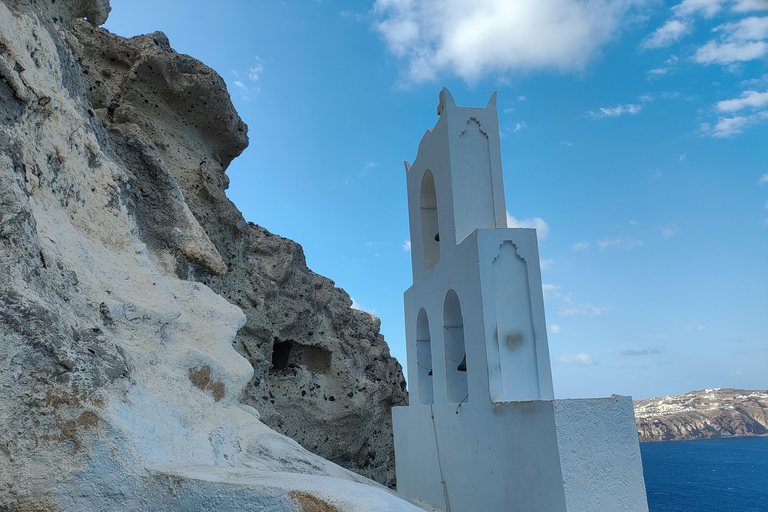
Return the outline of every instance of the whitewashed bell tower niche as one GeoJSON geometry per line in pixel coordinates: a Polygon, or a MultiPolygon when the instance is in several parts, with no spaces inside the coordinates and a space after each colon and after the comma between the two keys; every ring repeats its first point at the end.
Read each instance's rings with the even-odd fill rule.
{"type": "Polygon", "coordinates": [[[442,89],[438,109],[439,121],[422,139],[413,166],[406,163],[413,284],[404,294],[410,406],[393,408],[398,492],[450,512],[575,512],[631,512],[648,510],[631,397],[618,396],[599,399],[554,400],[536,234],[534,229],[507,229],[495,92],[485,108],[457,107],[448,89],[442,89]]]}

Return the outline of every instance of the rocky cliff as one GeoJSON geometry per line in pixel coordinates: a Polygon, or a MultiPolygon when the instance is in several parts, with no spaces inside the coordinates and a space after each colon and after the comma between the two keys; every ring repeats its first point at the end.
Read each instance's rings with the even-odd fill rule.
{"type": "Polygon", "coordinates": [[[718,388],[692,392],[680,395],[648,399],[634,402],[636,421],[640,442],[715,438],[723,437],[768,435],[768,391],[754,391],[718,388]]]}
{"type": "Polygon", "coordinates": [[[245,222],[225,196],[227,164],[247,146],[247,129],[234,110],[221,77],[203,64],[173,51],[162,32],[125,40],[98,28],[109,13],[109,0],[0,0],[0,394],[0,510],[236,509],[241,510],[416,510],[387,490],[308,451],[266,425],[291,435],[306,447],[386,483],[393,482],[393,465],[389,406],[406,401],[400,366],[390,357],[374,316],[350,309],[350,298],[330,281],[307,270],[300,246],[245,222]]]}
{"type": "MultiPolygon", "coordinates": [[[[301,246],[246,221],[225,195],[228,184],[225,168],[247,145],[246,128],[231,105],[224,83],[214,71],[190,57],[173,51],[166,36],[159,32],[127,40],[82,21],[74,24],[72,50],[82,72],[89,103],[108,132],[131,133],[112,142],[130,159],[151,148],[179,186],[185,202],[220,257],[207,262],[201,252],[183,261],[177,253],[171,266],[178,277],[204,283],[245,312],[246,322],[235,338],[235,348],[250,361],[255,370],[242,401],[258,409],[265,424],[289,436],[314,453],[394,487],[394,455],[390,408],[407,403],[403,374],[379,332],[378,318],[352,308],[349,296],[328,279],[308,270],[301,246]]],[[[165,207],[160,200],[152,209],[158,215],[165,207]]],[[[159,191],[159,199],[168,193],[159,191]]]]}

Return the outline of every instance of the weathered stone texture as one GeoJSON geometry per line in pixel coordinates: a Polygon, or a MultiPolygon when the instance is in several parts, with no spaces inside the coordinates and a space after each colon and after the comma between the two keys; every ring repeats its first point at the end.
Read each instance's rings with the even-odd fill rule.
{"type": "Polygon", "coordinates": [[[229,183],[224,169],[247,146],[247,130],[231,104],[223,80],[213,70],[190,57],[173,51],[161,31],[127,40],[83,22],[75,24],[75,55],[83,70],[89,98],[97,116],[109,130],[113,146],[129,168],[145,169],[164,165],[169,173],[144,172],[140,179],[142,186],[160,188],[143,192],[155,217],[143,223],[149,247],[173,236],[153,231],[173,229],[186,212],[168,211],[173,205],[163,204],[169,188],[154,176],[173,176],[184,194],[178,203],[187,205],[205,233],[196,233],[180,242],[185,261],[176,253],[174,267],[179,278],[201,281],[242,309],[247,319],[234,344],[256,369],[243,400],[260,411],[262,420],[317,454],[392,487],[394,483],[394,460],[390,408],[407,402],[401,366],[389,354],[376,317],[351,308],[351,299],[330,280],[308,270],[301,246],[246,221],[224,193],[229,183]],[[275,343],[286,353],[284,364],[275,360],[275,343]],[[314,364],[315,354],[324,364],[314,364]]]}
{"type": "Polygon", "coordinates": [[[300,246],[246,223],[225,196],[227,164],[247,146],[246,128],[233,109],[221,77],[194,59],[174,52],[161,32],[125,41],[96,27],[110,11],[107,0],[0,0],[0,465],[0,510],[140,510],[230,508],[245,510],[302,510],[308,502],[346,510],[414,510],[412,506],[370,481],[332,464],[265,426],[257,417],[300,440],[306,446],[388,483],[392,468],[389,405],[405,401],[400,366],[389,355],[375,318],[351,309],[348,295],[306,268],[300,246]]]}

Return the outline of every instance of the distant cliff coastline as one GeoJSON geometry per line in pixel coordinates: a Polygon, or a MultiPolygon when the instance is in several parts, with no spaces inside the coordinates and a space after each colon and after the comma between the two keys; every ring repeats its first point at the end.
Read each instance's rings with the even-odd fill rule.
{"type": "Polygon", "coordinates": [[[634,402],[637,429],[640,442],[756,436],[768,435],[768,391],[758,391],[716,388],[690,392],[685,394],[658,398],[651,398],[634,402]]]}

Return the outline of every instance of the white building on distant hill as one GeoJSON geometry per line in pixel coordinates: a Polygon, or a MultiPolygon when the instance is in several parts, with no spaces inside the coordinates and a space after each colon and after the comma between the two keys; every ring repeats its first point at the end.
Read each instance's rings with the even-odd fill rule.
{"type": "Polygon", "coordinates": [[[634,512],[648,509],[631,397],[617,396],[600,399],[555,400],[550,367],[536,233],[533,229],[507,229],[495,92],[485,108],[457,108],[449,91],[443,88],[438,109],[439,121],[422,139],[414,165],[406,165],[414,285],[405,292],[405,307],[410,406],[393,408],[398,492],[451,512],[544,511],[634,512]]]}

